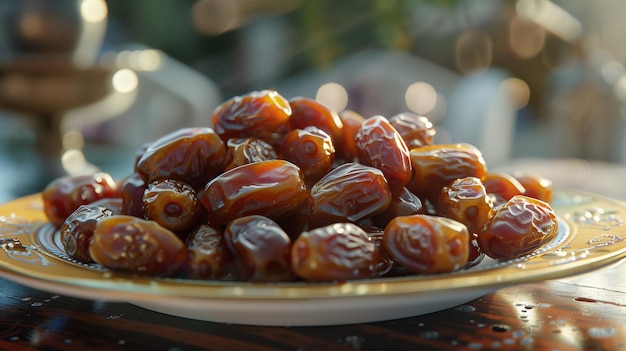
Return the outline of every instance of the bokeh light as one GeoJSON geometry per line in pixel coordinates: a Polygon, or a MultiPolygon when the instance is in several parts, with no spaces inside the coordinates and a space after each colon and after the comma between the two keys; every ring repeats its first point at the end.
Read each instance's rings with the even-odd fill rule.
{"type": "Polygon", "coordinates": [[[425,115],[433,111],[437,103],[438,97],[435,88],[431,85],[425,82],[417,82],[410,85],[405,92],[405,101],[409,110],[420,115],[425,115]]]}
{"type": "Polygon", "coordinates": [[[526,59],[533,57],[540,53],[544,47],[546,39],[546,34],[544,29],[532,21],[518,17],[513,17],[509,24],[509,44],[512,51],[521,58],[526,59]]]}
{"type": "Polygon", "coordinates": [[[504,80],[499,88],[503,89],[510,96],[515,108],[519,110],[523,108],[528,105],[530,98],[530,88],[528,84],[523,80],[515,77],[511,77],[504,80]]]}
{"type": "Polygon", "coordinates": [[[137,88],[138,84],[138,78],[135,72],[129,69],[121,69],[114,74],[112,78],[112,83],[113,87],[117,92],[124,93],[128,93],[133,91],[137,88]]]}
{"type": "Polygon", "coordinates": [[[83,0],[80,5],[80,13],[84,20],[90,23],[95,23],[100,22],[106,19],[108,14],[108,9],[106,4],[104,0],[83,0]]]}
{"type": "Polygon", "coordinates": [[[334,82],[330,82],[323,85],[319,88],[316,94],[315,100],[321,103],[327,107],[335,111],[340,112],[344,110],[347,106],[349,97],[347,91],[343,86],[339,84],[334,82]]]}

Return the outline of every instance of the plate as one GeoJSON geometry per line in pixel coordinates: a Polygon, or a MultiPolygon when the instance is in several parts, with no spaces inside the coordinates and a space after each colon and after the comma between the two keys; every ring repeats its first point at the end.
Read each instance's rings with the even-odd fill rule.
{"type": "Polygon", "coordinates": [[[457,306],[503,287],[565,277],[584,273],[616,262],[626,256],[626,243],[622,228],[626,214],[626,204],[597,195],[571,190],[555,191],[553,206],[559,218],[559,232],[555,239],[529,255],[519,259],[503,262],[486,259],[476,266],[458,272],[434,275],[421,275],[326,283],[309,283],[303,282],[273,283],[218,282],[175,279],[158,279],[118,275],[96,265],[87,265],[76,262],[66,257],[57,239],[58,233],[46,221],[42,208],[41,195],[37,194],[15,200],[0,206],[0,276],[31,287],[64,295],[88,299],[131,303],[154,311],[181,317],[208,321],[255,325],[305,326],[361,323],[395,319],[419,315],[457,306]]]}

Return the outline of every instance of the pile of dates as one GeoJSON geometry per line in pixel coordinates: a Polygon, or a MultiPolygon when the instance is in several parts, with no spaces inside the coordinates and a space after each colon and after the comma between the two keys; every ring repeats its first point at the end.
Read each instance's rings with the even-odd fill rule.
{"type": "Polygon", "coordinates": [[[537,175],[490,173],[479,150],[470,144],[433,144],[435,130],[428,118],[410,113],[366,118],[353,111],[335,112],[312,99],[301,97],[287,99],[274,90],[254,91],[223,102],[212,114],[212,127],[181,128],[139,149],[132,173],[116,182],[108,173],[58,178],[42,191],[45,212],[51,224],[59,229],[61,241],[68,256],[83,263],[95,263],[122,274],[207,280],[284,281],[340,281],[406,274],[435,274],[455,271],[473,265],[486,255],[498,260],[509,260],[529,254],[556,236],[558,223],[550,204],[552,193],[552,183],[537,175]]]}

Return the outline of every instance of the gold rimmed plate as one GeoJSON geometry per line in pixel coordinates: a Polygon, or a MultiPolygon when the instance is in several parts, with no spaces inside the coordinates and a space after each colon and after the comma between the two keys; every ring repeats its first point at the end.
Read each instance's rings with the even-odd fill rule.
{"type": "Polygon", "coordinates": [[[209,321],[258,325],[328,325],[370,322],[408,317],[432,312],[459,305],[506,286],[566,277],[587,272],[616,262],[626,256],[626,235],[623,231],[626,204],[597,195],[570,190],[556,191],[553,206],[559,218],[559,233],[554,239],[531,254],[519,259],[503,262],[484,259],[476,266],[453,273],[433,275],[419,275],[326,283],[293,282],[289,283],[253,283],[226,281],[203,281],[164,278],[132,277],[117,274],[96,265],[87,265],[74,261],[65,255],[59,241],[58,234],[46,220],[42,207],[41,196],[37,194],[15,200],[0,206],[0,276],[31,287],[64,295],[96,300],[129,302],[148,309],[176,316],[209,321]]]}

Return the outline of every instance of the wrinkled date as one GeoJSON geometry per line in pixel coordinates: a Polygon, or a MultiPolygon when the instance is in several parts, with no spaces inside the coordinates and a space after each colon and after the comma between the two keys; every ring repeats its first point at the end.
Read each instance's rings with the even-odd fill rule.
{"type": "Polygon", "coordinates": [[[343,130],[343,123],[336,111],[330,109],[315,100],[304,97],[298,97],[288,100],[292,111],[290,119],[290,124],[293,129],[304,129],[311,126],[324,131],[331,137],[333,144],[341,145],[343,137],[342,128],[343,130]]]}
{"type": "Polygon", "coordinates": [[[184,243],[172,232],[164,228],[155,222],[141,219],[131,216],[120,215],[102,218],[96,226],[89,249],[89,254],[94,261],[110,269],[127,273],[162,277],[171,276],[178,272],[187,259],[187,252],[184,243]]]}
{"type": "Polygon", "coordinates": [[[486,221],[490,219],[493,214],[493,203],[480,179],[473,177],[458,178],[448,186],[443,188],[436,205],[436,209],[437,215],[453,219],[458,221],[466,225],[470,233],[476,233],[486,221]]]}
{"type": "Polygon", "coordinates": [[[227,145],[229,156],[231,163],[225,167],[225,170],[229,170],[238,166],[255,162],[265,161],[278,159],[277,153],[273,147],[261,139],[249,138],[233,138],[228,140],[227,145]]]}
{"type": "Polygon", "coordinates": [[[187,276],[194,279],[222,279],[231,273],[233,262],[232,255],[226,244],[222,230],[214,226],[203,224],[187,237],[186,244],[188,254],[188,258],[184,270],[187,276]]]}
{"type": "Polygon", "coordinates": [[[265,216],[253,215],[239,218],[233,221],[227,226],[224,234],[225,242],[233,255],[238,269],[235,277],[251,281],[287,281],[293,278],[291,270],[291,240],[282,228],[275,222],[265,216]]]}
{"type": "Polygon", "coordinates": [[[209,222],[216,225],[225,225],[238,218],[249,215],[262,215],[274,219],[285,215],[295,210],[306,200],[308,193],[301,170],[295,165],[285,160],[272,160],[243,165],[225,172],[215,178],[206,185],[200,196],[200,201],[206,209],[209,222]]]}
{"type": "Polygon", "coordinates": [[[417,115],[412,113],[405,112],[393,116],[389,118],[389,122],[398,132],[402,137],[409,149],[426,146],[433,144],[433,140],[436,133],[434,126],[430,120],[426,117],[417,115]]]}
{"type": "Polygon", "coordinates": [[[345,163],[332,170],[315,184],[310,190],[311,208],[311,226],[320,226],[338,222],[351,222],[355,223],[363,219],[368,218],[383,211],[391,203],[391,194],[386,180],[382,172],[375,168],[355,163],[345,163]]]}
{"type": "Polygon", "coordinates": [[[225,166],[225,161],[227,153],[226,146],[214,131],[210,128],[184,128],[168,134],[149,145],[136,164],[136,170],[149,184],[155,180],[168,179],[183,181],[195,186],[204,184],[214,176],[221,172],[225,166]]]}
{"type": "Polygon", "coordinates": [[[186,230],[196,225],[200,216],[200,205],[196,196],[196,192],[193,187],[183,182],[172,180],[161,180],[150,183],[143,196],[144,212],[145,219],[153,220],[166,228],[175,232],[186,230]]]}
{"type": "Polygon", "coordinates": [[[89,253],[89,248],[96,226],[100,219],[111,216],[115,213],[104,207],[91,204],[92,205],[82,205],[67,218],[61,228],[60,233],[60,239],[66,253],[72,258],[84,263],[89,263],[93,261],[89,253]]]}
{"type": "Polygon", "coordinates": [[[330,171],[332,167],[335,155],[335,149],[331,137],[324,131],[316,127],[307,127],[303,129],[295,129],[287,134],[282,146],[282,154],[283,158],[297,165],[302,171],[307,184],[311,185],[317,181],[330,171]]]}
{"type": "Polygon", "coordinates": [[[526,191],[524,187],[516,178],[509,174],[503,173],[494,173],[488,172],[482,177],[482,182],[487,192],[492,198],[496,207],[500,206],[507,202],[511,198],[516,195],[524,195],[525,191],[526,191]]]}
{"type": "Polygon", "coordinates": [[[337,223],[302,233],[293,244],[291,254],[291,267],[296,274],[307,281],[340,281],[376,277],[381,271],[380,264],[386,264],[374,241],[370,240],[366,232],[356,225],[349,223],[337,223]]]}
{"type": "Polygon", "coordinates": [[[386,250],[395,261],[416,273],[427,274],[450,272],[461,268],[467,263],[469,254],[470,237],[466,227],[462,224],[454,220],[442,217],[418,214],[416,215],[397,217],[391,221],[385,229],[383,237],[383,243],[386,250]]]}
{"type": "Polygon", "coordinates": [[[412,177],[412,166],[409,151],[401,136],[384,116],[374,116],[364,121],[355,137],[355,142],[358,152],[358,159],[360,163],[380,169],[384,175],[389,185],[392,194],[399,194],[412,177]]]}
{"type": "Polygon", "coordinates": [[[42,192],[42,199],[44,203],[44,211],[51,224],[58,228],[62,226],[67,217],[82,205],[85,205],[104,198],[111,198],[117,196],[117,184],[109,174],[101,172],[89,175],[73,176],[66,176],[58,178],[50,183],[42,192]]]}
{"type": "Polygon", "coordinates": [[[251,137],[261,139],[273,146],[280,145],[284,136],[290,129],[290,118],[292,111],[288,101],[274,90],[264,90],[251,92],[241,96],[234,97],[218,106],[212,116],[212,121],[216,132],[225,143],[231,138],[246,138],[251,137]]]}
{"type": "Polygon", "coordinates": [[[550,206],[542,201],[522,195],[515,195],[507,203],[497,210],[490,220],[486,222],[478,233],[477,240],[482,252],[495,259],[514,259],[530,253],[555,236],[558,231],[558,223],[556,215],[550,206]]]}
{"type": "Polygon", "coordinates": [[[481,178],[487,173],[487,168],[481,152],[474,146],[470,144],[436,144],[419,148],[415,148],[410,151],[410,156],[413,168],[413,176],[408,186],[414,193],[422,198],[435,202],[442,188],[448,185],[456,179],[466,177],[474,177],[481,178]]]}

